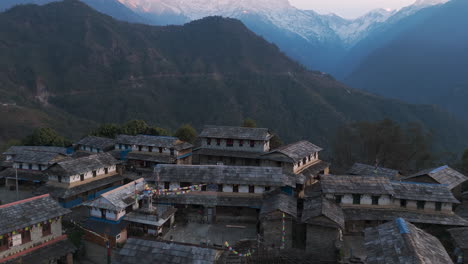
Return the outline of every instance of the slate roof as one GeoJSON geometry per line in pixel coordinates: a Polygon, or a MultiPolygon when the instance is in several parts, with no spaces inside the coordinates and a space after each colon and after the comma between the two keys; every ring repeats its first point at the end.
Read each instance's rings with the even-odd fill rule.
{"type": "Polygon", "coordinates": [[[16,230],[20,229],[60,216],[71,213],[71,211],[62,207],[47,194],[3,205],[0,205],[0,234],[4,234],[16,230]]]}
{"type": "Polygon", "coordinates": [[[98,148],[104,151],[106,150],[113,149],[115,144],[115,140],[113,139],[101,137],[91,136],[87,136],[73,144],[76,145],[80,145],[87,146],[95,148],[98,148]]]}
{"type": "Polygon", "coordinates": [[[351,175],[370,176],[380,176],[389,178],[391,180],[396,180],[398,175],[399,175],[399,171],[391,169],[379,167],[374,166],[360,163],[355,163],[350,169],[347,173],[351,175]]]}
{"type": "Polygon", "coordinates": [[[322,150],[323,149],[305,140],[279,147],[273,150],[266,154],[263,155],[266,156],[272,153],[279,153],[283,154],[288,157],[294,162],[299,162],[297,161],[303,160],[302,159],[322,150]]]}
{"type": "Polygon", "coordinates": [[[465,228],[456,228],[448,229],[449,232],[451,236],[455,242],[457,247],[461,248],[462,249],[468,249],[468,228],[464,227],[465,228]]]}
{"type": "Polygon", "coordinates": [[[427,201],[439,202],[456,203],[460,203],[453,195],[451,191],[444,185],[436,184],[418,183],[406,182],[402,182],[392,181],[391,184],[395,192],[394,197],[398,199],[414,200],[427,201]]]}
{"type": "MultiPolygon", "coordinates": [[[[22,170],[18,169],[17,171],[19,180],[35,182],[46,182],[48,181],[48,177],[44,171],[26,170],[22,170]]],[[[3,178],[14,179],[16,178],[16,174],[15,169],[11,168],[9,168],[2,171],[0,171],[0,179],[3,178]]]]}
{"type": "Polygon", "coordinates": [[[53,153],[66,155],[67,153],[67,149],[63,147],[43,146],[13,146],[3,153],[5,155],[14,155],[22,153],[25,151],[45,152],[49,152],[53,153]]]}
{"type": "Polygon", "coordinates": [[[243,166],[206,165],[172,165],[160,164],[156,166],[155,171],[159,173],[160,181],[175,182],[208,183],[221,184],[240,184],[251,185],[274,186],[295,186],[294,179],[287,175],[285,175],[280,167],[265,167],[243,166]]]}
{"type": "Polygon", "coordinates": [[[71,241],[65,238],[66,239],[51,244],[34,250],[32,252],[28,253],[17,258],[12,259],[4,263],[18,264],[16,263],[27,263],[44,264],[55,263],[55,259],[56,260],[67,255],[67,254],[75,252],[76,248],[71,241]]]}
{"type": "Polygon", "coordinates": [[[440,184],[445,184],[450,189],[452,189],[464,182],[468,179],[468,177],[453,169],[446,165],[436,168],[424,170],[410,176],[403,178],[403,180],[407,181],[414,180],[418,177],[426,175],[430,177],[440,184]]]}
{"type": "Polygon", "coordinates": [[[93,207],[101,208],[115,211],[122,210],[135,203],[135,191],[140,194],[145,188],[146,183],[143,177],[127,184],[114,189],[100,195],[100,197],[90,202],[85,203],[85,205],[93,207]]]}
{"type": "Polygon", "coordinates": [[[373,228],[369,228],[365,230],[365,241],[364,243],[367,255],[367,264],[409,264],[432,263],[442,263],[446,264],[453,263],[450,257],[441,243],[437,238],[425,232],[402,218],[399,218],[392,221],[373,228]]]}
{"type": "Polygon", "coordinates": [[[173,148],[176,150],[182,150],[191,148],[194,146],[189,143],[182,141],[175,137],[160,136],[142,135],[130,136],[132,135],[118,135],[115,140],[116,143],[119,144],[136,145],[169,148],[173,148]]]}
{"type": "Polygon", "coordinates": [[[181,195],[174,195],[160,196],[158,199],[159,202],[169,204],[201,205],[206,206],[224,206],[243,207],[247,207],[260,209],[262,205],[263,198],[262,194],[242,193],[229,193],[207,192],[192,192],[187,194],[181,195]]]}
{"type": "Polygon", "coordinates": [[[345,175],[341,176],[335,175],[322,175],[320,178],[321,185],[323,193],[342,194],[382,194],[393,195],[394,191],[392,186],[387,178],[379,177],[355,176],[345,175]]]}
{"type": "Polygon", "coordinates": [[[187,245],[183,244],[155,241],[133,238],[129,238],[123,248],[118,252],[118,256],[114,263],[119,264],[141,264],[143,259],[145,263],[185,264],[214,264],[220,254],[217,250],[213,249],[187,245]]]}
{"type": "Polygon", "coordinates": [[[315,177],[317,176],[323,171],[330,166],[330,163],[319,160],[319,161],[311,165],[305,169],[301,171],[300,175],[301,174],[307,177],[315,177]]]}
{"type": "Polygon", "coordinates": [[[111,154],[107,153],[99,153],[83,157],[61,161],[55,164],[49,168],[50,174],[59,174],[63,176],[68,176],[75,175],[95,170],[112,166],[121,163],[114,158],[111,154]]]}
{"type": "Polygon", "coordinates": [[[468,221],[455,214],[438,213],[434,213],[422,211],[411,211],[395,209],[383,208],[342,208],[345,215],[345,221],[363,221],[367,220],[372,221],[389,221],[394,219],[400,217],[404,218],[411,222],[415,223],[434,224],[456,226],[468,226],[468,221]]]}
{"type": "Polygon", "coordinates": [[[130,212],[126,214],[124,218],[126,222],[132,222],[156,226],[161,226],[168,221],[170,217],[176,213],[177,209],[171,206],[163,205],[158,205],[157,208],[158,213],[157,214],[152,214],[142,213],[141,210],[142,209],[130,212]],[[159,212],[162,207],[164,209],[163,213],[159,213],[159,212]]]}
{"type": "Polygon", "coordinates": [[[297,200],[295,197],[281,193],[270,195],[266,195],[266,197],[263,201],[260,213],[261,216],[269,214],[278,211],[282,212],[294,217],[297,217],[297,200]]]}
{"type": "Polygon", "coordinates": [[[205,138],[216,138],[229,139],[252,140],[265,141],[271,139],[272,135],[267,128],[254,128],[242,127],[220,126],[205,126],[203,130],[198,137],[205,138]]]}
{"type": "Polygon", "coordinates": [[[126,156],[127,161],[128,160],[136,160],[147,161],[151,162],[167,164],[171,164],[176,162],[176,157],[165,154],[161,154],[157,153],[153,154],[142,153],[134,152],[129,152],[126,156]]]}
{"type": "Polygon", "coordinates": [[[114,175],[110,176],[84,184],[79,185],[71,188],[65,188],[50,186],[45,186],[41,187],[36,191],[44,193],[44,192],[49,193],[55,198],[63,198],[65,199],[89,191],[96,189],[100,187],[120,181],[123,181],[125,178],[120,175],[114,175]]]}
{"type": "Polygon", "coordinates": [[[217,156],[232,157],[245,158],[254,159],[261,158],[261,153],[257,152],[243,151],[239,151],[221,150],[205,148],[200,148],[193,151],[194,156],[195,155],[204,155],[217,156]]]}
{"type": "Polygon", "coordinates": [[[343,210],[336,204],[332,201],[325,198],[321,195],[314,196],[316,197],[309,198],[304,201],[304,208],[302,214],[302,222],[312,224],[316,224],[320,225],[323,224],[327,225],[329,224],[320,220],[320,217],[324,216],[335,223],[339,227],[343,229],[345,228],[344,215],[343,210]]]}
{"type": "Polygon", "coordinates": [[[11,160],[14,162],[39,164],[48,165],[60,160],[66,158],[66,156],[62,154],[53,152],[33,151],[25,150],[20,153],[14,155],[11,160]]]}

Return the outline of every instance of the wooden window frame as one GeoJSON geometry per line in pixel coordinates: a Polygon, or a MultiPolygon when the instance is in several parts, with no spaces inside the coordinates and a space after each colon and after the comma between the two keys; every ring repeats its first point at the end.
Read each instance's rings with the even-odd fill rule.
{"type": "Polygon", "coordinates": [[[425,208],[425,206],[426,202],[424,201],[417,201],[417,209],[420,210],[424,210],[425,208]]]}
{"type": "Polygon", "coordinates": [[[371,196],[372,201],[372,205],[379,205],[379,202],[380,196],[371,196]]]}
{"type": "Polygon", "coordinates": [[[442,211],[442,202],[435,202],[435,211],[442,211]]]}
{"type": "Polygon", "coordinates": [[[352,195],[353,199],[353,204],[355,205],[359,205],[361,204],[361,200],[362,196],[361,194],[354,194],[352,195]]]}
{"type": "Polygon", "coordinates": [[[51,223],[47,221],[44,225],[44,222],[41,226],[42,232],[42,237],[44,237],[52,234],[52,230],[51,223]]]}
{"type": "Polygon", "coordinates": [[[21,232],[22,245],[23,244],[25,244],[32,241],[31,239],[31,235],[30,228],[29,230],[25,230],[21,232]]]}

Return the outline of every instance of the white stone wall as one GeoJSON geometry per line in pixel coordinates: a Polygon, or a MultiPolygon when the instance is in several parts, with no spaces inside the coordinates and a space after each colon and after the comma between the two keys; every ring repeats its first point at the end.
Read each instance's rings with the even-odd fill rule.
{"type": "Polygon", "coordinates": [[[248,193],[249,191],[249,186],[247,185],[239,185],[239,192],[242,193],[248,193]]]}
{"type": "Polygon", "coordinates": [[[100,209],[92,207],[90,210],[90,215],[94,217],[102,218],[102,214],[100,209]]]}
{"type": "MultiPolygon", "coordinates": [[[[379,201],[379,205],[392,205],[392,201],[390,196],[388,195],[382,195],[381,197],[380,195],[379,201]]],[[[398,205],[399,207],[399,202],[398,205]]]]}
{"type": "Polygon", "coordinates": [[[80,145],[79,149],[85,151],[96,153],[100,153],[102,151],[98,148],[92,147],[93,146],[80,145]]]}
{"type": "Polygon", "coordinates": [[[20,168],[20,164],[22,164],[22,169],[24,170],[42,170],[40,171],[47,169],[47,166],[43,165],[42,164],[41,169],[39,168],[39,164],[31,163],[15,163],[13,164],[13,168],[21,169],[20,168]],[[32,165],[31,169],[28,167],[31,165],[32,165]]]}
{"type": "Polygon", "coordinates": [[[255,141],[254,147],[250,147],[250,140],[243,140],[243,145],[239,147],[240,140],[233,140],[233,146],[227,146],[227,139],[220,139],[220,144],[218,147],[217,143],[217,139],[215,138],[211,138],[211,143],[209,146],[207,142],[209,140],[206,138],[204,138],[200,141],[202,141],[202,147],[205,148],[221,150],[241,151],[254,152],[265,152],[269,151],[270,147],[269,146],[269,141],[255,141]]]}
{"type": "Polygon", "coordinates": [[[263,193],[265,189],[265,187],[263,186],[254,186],[254,193],[263,193]]]}
{"type": "Polygon", "coordinates": [[[293,167],[293,171],[296,172],[308,167],[310,165],[318,161],[319,160],[318,153],[319,152],[316,152],[311,154],[308,156],[300,158],[302,159],[298,162],[295,162],[293,167]],[[304,164],[304,158],[306,159],[306,162],[304,164]]]}
{"type": "Polygon", "coordinates": [[[351,194],[345,194],[344,196],[343,194],[342,200],[342,204],[346,204],[345,205],[349,204],[353,204],[353,198],[351,194]]]}
{"type": "Polygon", "coordinates": [[[233,192],[233,186],[231,185],[223,185],[223,192],[233,192]]]}
{"type": "Polygon", "coordinates": [[[372,196],[370,195],[362,195],[361,198],[361,202],[359,202],[363,205],[372,205],[372,196]]]}
{"type": "Polygon", "coordinates": [[[126,213],[125,210],[121,210],[123,211],[118,212],[117,216],[117,220],[120,219],[125,216],[126,213]]]}
{"type": "Polygon", "coordinates": [[[451,212],[453,208],[453,204],[451,203],[442,203],[442,211],[447,212],[451,212]]]}

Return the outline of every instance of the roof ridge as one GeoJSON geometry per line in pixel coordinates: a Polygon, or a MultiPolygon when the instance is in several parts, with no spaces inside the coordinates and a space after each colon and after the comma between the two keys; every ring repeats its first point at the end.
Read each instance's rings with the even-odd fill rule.
{"type": "Polygon", "coordinates": [[[119,187],[111,190],[102,194],[101,193],[101,197],[105,197],[103,198],[107,197],[103,195],[107,195],[115,192],[116,191],[124,189],[127,187],[128,187],[132,184],[139,183],[145,180],[143,179],[145,178],[140,178],[138,179],[126,184],[119,187]]]}
{"type": "Polygon", "coordinates": [[[2,205],[0,205],[0,209],[15,205],[24,203],[28,202],[42,198],[49,197],[49,194],[45,194],[43,195],[37,196],[26,199],[21,200],[6,204],[2,205]]]}

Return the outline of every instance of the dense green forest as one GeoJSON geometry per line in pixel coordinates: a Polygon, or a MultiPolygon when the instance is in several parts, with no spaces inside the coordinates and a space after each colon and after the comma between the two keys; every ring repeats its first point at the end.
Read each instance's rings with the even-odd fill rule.
{"type": "MultiPolygon", "coordinates": [[[[400,124],[416,123],[424,133],[431,133],[433,150],[439,153],[448,152],[460,154],[468,144],[468,125],[436,107],[427,105],[419,106],[386,99],[349,88],[324,73],[309,71],[280,52],[278,48],[251,32],[239,20],[211,17],[180,26],[157,27],[120,22],[95,11],[79,1],[68,0],[43,6],[29,5],[16,7],[0,14],[0,103],[16,104],[0,106],[0,142],[22,138],[30,134],[34,128],[49,127],[73,141],[104,123],[119,124],[138,119],[165,127],[150,134],[165,134],[164,131],[174,131],[183,124],[190,124],[198,131],[205,125],[239,125],[246,117],[256,120],[258,126],[271,128],[280,135],[284,143],[305,139],[323,147],[326,155],[330,155],[336,131],[355,122],[372,122],[389,118],[400,124]]],[[[110,125],[108,133],[114,133],[110,125]]]]}

